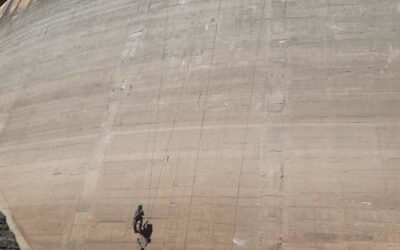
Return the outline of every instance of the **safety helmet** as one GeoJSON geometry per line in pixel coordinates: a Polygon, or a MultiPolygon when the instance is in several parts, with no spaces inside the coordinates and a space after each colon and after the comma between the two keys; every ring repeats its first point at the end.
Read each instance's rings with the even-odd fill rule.
{"type": "Polygon", "coordinates": [[[138,204],[138,208],[141,209],[144,207],[140,204],[139,206],[138,204]]]}

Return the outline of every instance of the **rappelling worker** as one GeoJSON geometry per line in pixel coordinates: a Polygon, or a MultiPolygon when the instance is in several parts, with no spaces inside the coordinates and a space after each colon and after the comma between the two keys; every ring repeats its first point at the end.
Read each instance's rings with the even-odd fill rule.
{"type": "Polygon", "coordinates": [[[133,229],[135,233],[139,233],[142,227],[144,213],[142,204],[141,206],[140,204],[136,210],[133,222],[133,229]],[[138,229],[139,227],[139,231],[138,229]]]}
{"type": "Polygon", "coordinates": [[[147,220],[139,230],[141,237],[137,239],[139,246],[140,244],[141,250],[143,250],[145,249],[147,245],[151,243],[151,237],[153,230],[152,224],[149,224],[147,220]]]}

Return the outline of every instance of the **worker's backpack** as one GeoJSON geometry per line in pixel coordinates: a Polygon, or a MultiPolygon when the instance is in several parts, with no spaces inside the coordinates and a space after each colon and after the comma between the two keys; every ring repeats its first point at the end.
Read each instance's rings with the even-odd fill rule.
{"type": "Polygon", "coordinates": [[[147,242],[150,243],[151,239],[150,240],[153,230],[152,224],[147,224],[145,230],[143,230],[142,234],[145,239],[146,237],[147,242]]]}

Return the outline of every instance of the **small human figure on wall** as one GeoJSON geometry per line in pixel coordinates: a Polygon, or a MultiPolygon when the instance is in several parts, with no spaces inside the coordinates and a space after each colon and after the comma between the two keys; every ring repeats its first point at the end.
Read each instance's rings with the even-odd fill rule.
{"type": "Polygon", "coordinates": [[[140,229],[142,228],[143,219],[144,215],[143,207],[141,204],[137,207],[133,221],[133,227],[134,233],[140,233],[140,229]]]}

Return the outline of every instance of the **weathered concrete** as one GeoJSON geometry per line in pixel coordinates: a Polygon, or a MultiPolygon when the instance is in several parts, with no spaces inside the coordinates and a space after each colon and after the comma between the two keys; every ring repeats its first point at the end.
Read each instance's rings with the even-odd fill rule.
{"type": "Polygon", "coordinates": [[[55,1],[16,1],[14,11],[6,13],[0,21],[0,188],[7,199],[11,213],[21,233],[33,249],[136,249],[136,239],[131,230],[132,214],[137,204],[142,203],[154,226],[153,242],[148,249],[265,249],[400,250],[400,31],[400,3],[394,0],[169,0],[55,1]]]}

